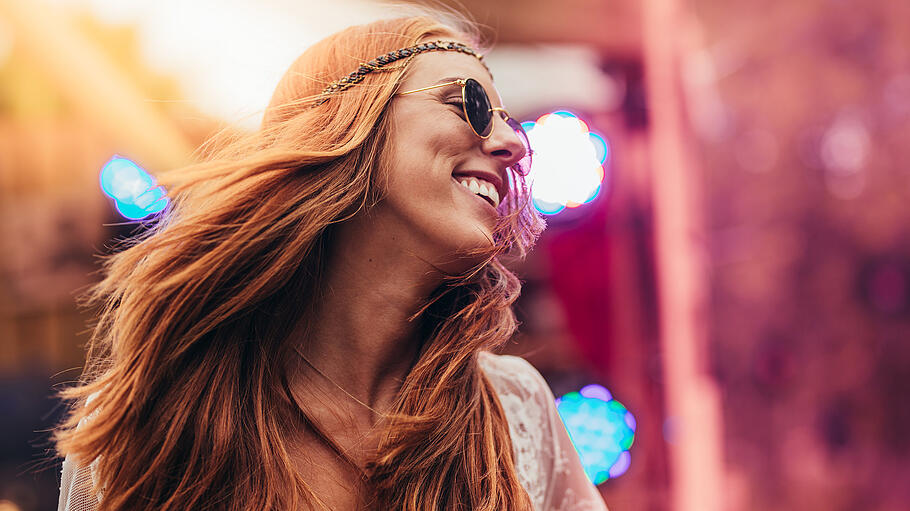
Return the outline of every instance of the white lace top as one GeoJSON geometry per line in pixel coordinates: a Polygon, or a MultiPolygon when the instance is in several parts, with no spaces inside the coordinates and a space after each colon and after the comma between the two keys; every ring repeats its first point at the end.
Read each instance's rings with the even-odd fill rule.
{"type": "MultiPolygon", "coordinates": [[[[599,493],[584,473],[577,454],[557,413],[554,396],[537,370],[522,358],[482,353],[480,359],[481,367],[494,385],[507,417],[519,480],[530,496],[536,511],[607,511],[606,507],[599,493]]],[[[92,491],[94,474],[93,465],[79,465],[68,456],[63,464],[60,497],[58,511],[96,511],[100,497],[92,491]]]]}
{"type": "Polygon", "coordinates": [[[530,496],[536,511],[607,511],[601,496],[584,472],[576,451],[558,414],[552,392],[538,371],[521,357],[483,354],[480,359],[481,367],[496,389],[507,418],[519,480],[530,496]]]}

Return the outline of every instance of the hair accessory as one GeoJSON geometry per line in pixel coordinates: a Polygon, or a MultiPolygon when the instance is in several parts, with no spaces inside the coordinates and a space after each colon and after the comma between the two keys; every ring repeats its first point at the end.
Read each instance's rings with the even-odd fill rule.
{"type": "Polygon", "coordinates": [[[438,41],[417,44],[410,47],[399,49],[377,57],[365,63],[361,63],[357,70],[344,77],[329,84],[317,97],[311,107],[315,107],[327,102],[331,94],[341,92],[362,81],[367,74],[376,71],[389,71],[402,68],[415,56],[421,53],[432,51],[456,51],[474,56],[483,63],[483,57],[472,48],[462,43],[454,41],[438,41]],[[391,67],[386,67],[401,59],[406,59],[402,65],[391,67]]]}

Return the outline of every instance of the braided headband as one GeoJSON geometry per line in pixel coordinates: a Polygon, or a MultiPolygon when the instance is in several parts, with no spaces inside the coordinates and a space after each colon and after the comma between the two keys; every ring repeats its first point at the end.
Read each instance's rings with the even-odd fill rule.
{"type": "Polygon", "coordinates": [[[389,71],[403,67],[417,54],[432,51],[456,51],[474,56],[486,67],[482,60],[483,56],[479,54],[472,48],[462,43],[453,41],[434,41],[420,44],[390,52],[360,65],[357,70],[344,77],[329,84],[317,97],[312,107],[316,107],[328,101],[331,94],[343,91],[362,81],[367,74],[376,71],[389,71]],[[384,67],[402,59],[408,59],[401,66],[390,68],[384,67]]]}

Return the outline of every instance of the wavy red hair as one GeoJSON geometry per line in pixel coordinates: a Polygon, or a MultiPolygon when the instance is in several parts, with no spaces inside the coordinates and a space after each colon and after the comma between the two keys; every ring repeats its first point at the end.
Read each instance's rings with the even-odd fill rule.
{"type": "MultiPolygon", "coordinates": [[[[204,161],[161,177],[172,199],[171,206],[147,232],[104,262],[105,278],[86,295],[86,302],[100,309],[82,382],[62,393],[74,406],[56,435],[58,453],[96,464],[103,510],[286,509],[321,506],[318,496],[296,472],[285,433],[310,416],[293,401],[281,363],[292,349],[288,337],[318,293],[334,226],[382,199],[379,184],[388,168],[382,157],[388,131],[386,108],[408,68],[369,74],[363,82],[313,109],[313,98],[326,85],[370,58],[429,39],[445,38],[477,43],[470,25],[454,26],[426,16],[382,21],[349,28],[318,43],[301,56],[281,80],[258,132],[209,146],[204,161]]],[[[368,464],[366,485],[376,509],[436,510],[441,509],[530,510],[531,504],[516,475],[506,420],[493,388],[477,364],[478,353],[507,341],[517,326],[511,309],[521,283],[498,260],[503,255],[523,256],[544,226],[530,206],[523,179],[515,175],[512,193],[500,204],[503,214],[483,263],[462,275],[449,276],[415,316],[425,339],[418,360],[403,384],[377,457],[368,464]]]]}

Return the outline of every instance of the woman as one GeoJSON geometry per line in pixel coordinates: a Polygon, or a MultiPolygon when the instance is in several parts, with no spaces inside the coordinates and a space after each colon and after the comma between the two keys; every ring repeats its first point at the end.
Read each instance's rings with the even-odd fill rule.
{"type": "Polygon", "coordinates": [[[506,341],[517,327],[510,307],[519,293],[519,281],[499,262],[499,255],[523,256],[543,227],[529,204],[523,177],[530,153],[522,130],[502,109],[488,70],[470,45],[475,39],[470,28],[453,28],[426,16],[355,26],[325,39],[301,55],[280,82],[258,132],[219,149],[204,162],[164,177],[173,205],[147,236],[106,261],[106,276],[89,297],[103,308],[93,335],[84,383],[64,393],[76,404],[57,436],[59,453],[65,454],[60,509],[408,509],[559,510],[604,509],[601,499],[584,474],[541,376],[521,358],[494,356],[486,351],[506,341]]]}

